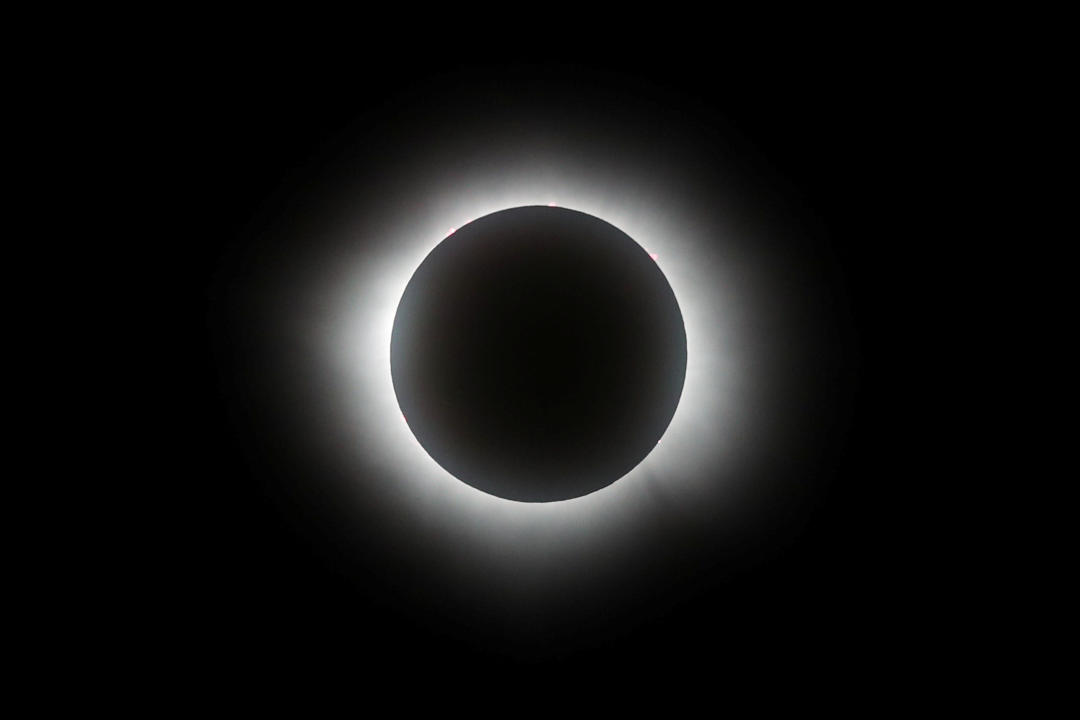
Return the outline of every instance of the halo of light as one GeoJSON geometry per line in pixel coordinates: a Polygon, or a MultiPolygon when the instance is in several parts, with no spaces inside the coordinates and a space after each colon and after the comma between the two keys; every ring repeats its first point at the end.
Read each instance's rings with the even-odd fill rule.
{"type": "Polygon", "coordinates": [[[738,390],[744,376],[755,365],[742,348],[738,311],[717,318],[711,310],[738,283],[728,282],[727,273],[701,261],[694,247],[707,244],[674,216],[655,212],[662,202],[633,209],[587,190],[604,182],[561,183],[553,187],[527,187],[527,182],[502,182],[496,187],[465,193],[450,188],[426,214],[402,218],[398,234],[376,255],[365,242],[362,256],[342,266],[353,269],[341,277],[338,320],[328,332],[324,349],[345,381],[342,393],[351,400],[349,423],[381,467],[395,468],[393,491],[440,514],[451,510],[469,528],[490,528],[494,533],[565,532],[569,527],[594,528],[626,515],[626,509],[651,504],[650,484],[663,482],[665,493],[690,500],[700,481],[698,467],[715,463],[754,430],[751,423],[736,424],[747,398],[738,390]],[[568,198],[558,204],[593,215],[617,226],[654,255],[683,308],[689,354],[683,399],[660,444],[638,467],[612,485],[584,497],[552,503],[522,503],[490,496],[457,480],[433,461],[414,438],[398,408],[390,378],[389,351],[393,316],[408,280],[430,250],[445,237],[445,227],[459,227],[494,211],[531,204],[548,204],[556,194],[568,198]]]}
{"type": "Polygon", "coordinates": [[[758,466],[787,448],[781,440],[783,402],[776,402],[775,358],[799,354],[798,337],[779,337],[777,317],[789,311],[777,297],[777,250],[798,244],[798,229],[744,208],[733,171],[704,192],[679,171],[678,158],[666,165],[634,144],[637,154],[604,152],[602,158],[572,149],[522,145],[513,151],[485,137],[484,151],[463,141],[446,141],[451,155],[436,152],[395,172],[382,196],[365,185],[341,184],[340,195],[318,213],[324,224],[292,245],[297,263],[283,272],[293,282],[266,306],[285,341],[299,347],[302,373],[318,378],[297,413],[335,471],[333,480],[311,479],[325,485],[344,524],[352,507],[374,508],[385,545],[423,565],[425,574],[446,576],[446,589],[472,588],[490,597],[536,602],[539,594],[555,595],[572,582],[579,591],[639,562],[643,545],[668,532],[729,524],[735,533],[760,488],[758,466]],[[638,466],[611,486],[578,498],[550,503],[522,503],[491,496],[457,480],[430,458],[412,434],[399,409],[390,375],[390,339],[395,312],[409,279],[431,249],[455,229],[492,212],[527,205],[557,205],[587,213],[618,227],[654,256],[679,301],[687,337],[687,367],[681,402],[660,443],[638,466]],[[454,166],[447,157],[473,150],[469,167],[454,166]]]}

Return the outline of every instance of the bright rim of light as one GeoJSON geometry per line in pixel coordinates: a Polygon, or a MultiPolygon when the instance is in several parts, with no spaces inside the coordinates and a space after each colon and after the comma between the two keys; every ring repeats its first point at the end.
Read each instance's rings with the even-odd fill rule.
{"type": "Polygon", "coordinates": [[[749,299],[731,296],[741,286],[724,266],[723,257],[703,251],[723,238],[701,237],[695,220],[675,213],[676,204],[659,189],[651,201],[640,192],[633,204],[602,195],[591,188],[606,186],[599,178],[564,178],[549,186],[533,184],[526,178],[464,189],[444,189],[435,202],[420,208],[403,208],[375,226],[394,229],[383,243],[374,242],[365,219],[356,220],[356,256],[337,258],[338,280],[328,284],[331,322],[323,324],[322,349],[332,361],[349,403],[346,438],[355,438],[355,445],[345,450],[386,471],[384,493],[422,524],[469,528],[468,533],[530,539],[551,550],[551,543],[571,545],[583,533],[591,538],[642,513],[655,512],[658,492],[669,502],[692,507],[702,493],[715,497],[725,466],[730,470],[754,429],[751,419],[736,420],[746,401],[745,381],[756,360],[740,343],[740,327],[746,325],[749,299]],[[680,404],[662,440],[636,468],[613,484],[582,497],[552,503],[523,503],[491,496],[454,478],[430,457],[412,434],[399,409],[390,375],[390,340],[395,313],[408,280],[429,252],[454,229],[495,211],[537,204],[556,205],[588,213],[621,229],[656,258],[679,302],[687,334],[688,355],[686,377],[680,404]],[[730,312],[716,313],[724,305],[730,312]]]}

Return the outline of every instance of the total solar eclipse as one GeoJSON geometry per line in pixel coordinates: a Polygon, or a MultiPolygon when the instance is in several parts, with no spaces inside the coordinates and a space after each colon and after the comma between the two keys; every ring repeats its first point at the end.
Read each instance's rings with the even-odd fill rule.
{"type": "MultiPolygon", "coordinates": [[[[911,538],[910,527],[878,523],[898,496],[933,500],[937,477],[910,476],[903,458],[921,439],[891,417],[907,367],[878,365],[883,354],[907,360],[920,328],[877,312],[910,305],[910,265],[895,262],[898,247],[925,265],[926,237],[908,236],[901,209],[918,204],[906,183],[885,183],[908,130],[879,134],[873,118],[895,104],[864,104],[876,76],[830,97],[826,73],[793,94],[773,82],[738,90],[744,71],[775,53],[758,49],[735,64],[663,62],[662,53],[642,55],[648,74],[563,64],[454,69],[443,61],[463,54],[439,41],[439,58],[402,71],[409,52],[391,62],[326,64],[295,73],[270,73],[254,57],[195,113],[176,105],[185,126],[160,138],[197,161],[176,188],[177,210],[160,224],[177,231],[159,268],[177,268],[175,301],[194,311],[184,327],[206,332],[206,347],[193,344],[169,379],[208,402],[180,415],[162,445],[166,478],[147,477],[184,521],[176,546],[199,545],[191,563],[154,556],[167,572],[189,565],[207,580],[199,587],[176,582],[185,628],[206,627],[206,647],[284,648],[292,658],[370,657],[392,677],[449,678],[464,688],[524,682],[554,693],[573,677],[604,688],[652,682],[661,657],[690,685],[734,667],[771,667],[786,657],[801,668],[818,647],[861,653],[877,622],[905,616],[877,603],[911,578],[889,558],[911,538]],[[834,630],[850,620],[856,643],[838,646],[834,630]]],[[[185,349],[153,303],[146,328],[162,327],[172,348],[185,349]]],[[[138,492],[139,512],[153,522],[162,515],[138,492]]]]}
{"type": "Polygon", "coordinates": [[[610,485],[633,469],[654,449],[676,412],[686,375],[687,343],[682,315],[672,288],[651,255],[619,228],[586,213],[557,207],[527,206],[491,213],[455,231],[429,253],[408,282],[394,318],[390,349],[392,381],[401,411],[422,448],[452,476],[488,494],[522,502],[551,502],[583,496],[610,485]]]}

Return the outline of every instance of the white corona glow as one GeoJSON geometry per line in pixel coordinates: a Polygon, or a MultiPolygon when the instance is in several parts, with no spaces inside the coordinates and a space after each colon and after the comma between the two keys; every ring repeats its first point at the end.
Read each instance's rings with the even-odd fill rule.
{"type": "Polygon", "coordinates": [[[740,335],[753,320],[752,267],[740,261],[739,240],[728,245],[693,214],[682,212],[674,190],[640,184],[632,195],[601,190],[616,187],[614,175],[576,170],[563,176],[525,166],[513,174],[432,188],[412,206],[387,208],[382,217],[345,217],[339,247],[348,247],[353,236],[356,255],[338,254],[331,273],[320,277],[321,319],[306,318],[307,327],[318,326],[319,354],[331,362],[339,396],[344,398],[343,454],[385,473],[377,495],[408,523],[434,538],[431,545],[453,544],[459,553],[470,552],[497,577],[502,570],[520,580],[521,562],[552,562],[590,548],[594,554],[611,551],[630,535],[633,523],[658,512],[693,513],[704,497],[712,500],[726,493],[744,453],[752,447],[758,419],[745,411],[754,383],[748,383],[758,359],[740,335]],[[527,205],[556,205],[548,197],[562,198],[557,205],[584,212],[613,224],[645,248],[660,265],[680,305],[687,336],[687,372],[679,406],[662,440],[635,469],[609,486],[582,497],[551,503],[524,503],[491,496],[454,478],[427,454],[410,430],[397,403],[390,372],[390,338],[396,311],[407,282],[428,253],[454,229],[495,211],[527,205]]]}

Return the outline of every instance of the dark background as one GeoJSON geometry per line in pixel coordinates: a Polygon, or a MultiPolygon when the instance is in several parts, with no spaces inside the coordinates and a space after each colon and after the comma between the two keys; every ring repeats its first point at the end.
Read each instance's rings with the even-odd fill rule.
{"type": "MultiPolygon", "coordinates": [[[[814,42],[775,37],[737,44],[729,28],[717,39],[704,32],[683,43],[669,35],[662,44],[574,38],[585,51],[550,50],[541,42],[534,54],[482,46],[477,58],[462,59],[457,51],[321,42],[317,35],[248,44],[218,41],[179,52],[146,77],[154,85],[148,150],[156,167],[154,191],[166,222],[167,278],[180,281],[169,307],[176,312],[167,381],[174,408],[168,464],[156,476],[171,487],[165,512],[181,516],[165,558],[153,563],[164,577],[169,630],[160,641],[209,668],[361,663],[389,677],[424,672],[445,679],[503,679],[526,683],[541,670],[577,677],[620,679],[664,677],[711,683],[728,667],[869,681],[884,673],[924,629],[927,585],[914,559],[921,523],[908,513],[917,485],[909,456],[920,441],[909,392],[919,372],[909,315],[919,293],[903,254],[935,201],[926,179],[925,143],[934,133],[934,98],[917,54],[892,41],[814,42]],[[807,472],[815,493],[798,527],[753,550],[721,556],[707,545],[686,550],[684,567],[669,568],[668,583],[635,599],[619,598],[595,627],[568,627],[547,639],[521,638],[486,623],[482,614],[441,616],[417,598],[423,591],[389,571],[375,546],[342,555],[282,514],[283,488],[305,468],[306,457],[258,440],[243,415],[250,398],[237,363],[251,343],[227,308],[228,278],[287,208],[290,197],[357,137],[389,103],[441,84],[509,98],[556,91],[564,103],[592,92],[599,77],[606,93],[668,93],[691,99],[701,118],[718,118],[716,132],[733,141],[758,173],[754,178],[813,220],[809,236],[835,272],[846,332],[841,349],[854,369],[836,385],[836,428],[807,472]]],[[[371,164],[393,163],[393,148],[367,149],[371,164]]],[[[404,126],[431,118],[401,116],[404,126]]],[[[481,43],[458,38],[450,47],[481,43]]]]}

